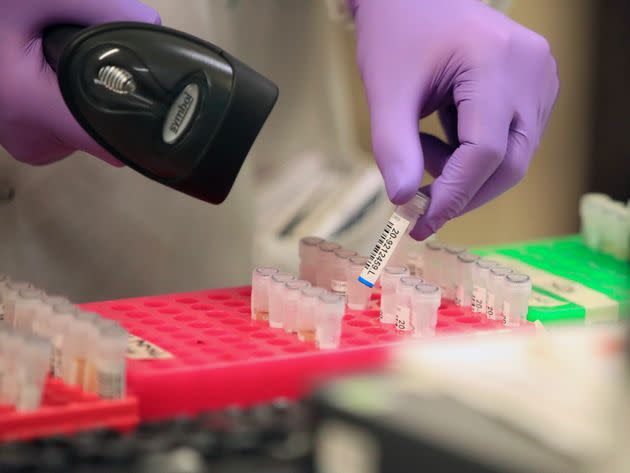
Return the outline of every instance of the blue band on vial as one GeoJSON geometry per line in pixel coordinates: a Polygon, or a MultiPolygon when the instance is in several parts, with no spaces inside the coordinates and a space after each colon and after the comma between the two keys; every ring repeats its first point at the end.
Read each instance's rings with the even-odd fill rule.
{"type": "Polygon", "coordinates": [[[362,277],[360,277],[359,276],[358,281],[370,288],[371,288],[375,285],[374,284],[368,281],[362,277]]]}

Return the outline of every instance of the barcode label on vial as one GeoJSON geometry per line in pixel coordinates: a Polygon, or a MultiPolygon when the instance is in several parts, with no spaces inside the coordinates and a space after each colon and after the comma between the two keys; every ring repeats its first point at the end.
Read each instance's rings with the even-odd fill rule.
{"type": "Polygon", "coordinates": [[[376,244],[358,280],[369,287],[373,287],[381,272],[391,257],[400,241],[405,234],[410,222],[396,213],[394,213],[387,223],[376,244]]]}
{"type": "Polygon", "coordinates": [[[345,294],[347,290],[347,285],[346,281],[335,280],[331,280],[331,290],[336,293],[343,294],[345,294]]]}
{"type": "Polygon", "coordinates": [[[472,311],[476,313],[481,313],[485,310],[485,306],[486,292],[485,288],[479,286],[475,286],[473,290],[472,307],[472,311]]]}
{"type": "Polygon", "coordinates": [[[503,306],[503,321],[505,325],[508,325],[510,321],[511,317],[510,310],[510,304],[506,301],[504,301],[503,306]]]}
{"type": "Polygon", "coordinates": [[[410,308],[400,305],[398,305],[396,311],[395,325],[397,330],[402,331],[409,331],[412,329],[410,321],[410,308]]]}
{"type": "Polygon", "coordinates": [[[495,301],[495,297],[494,293],[489,292],[487,293],[486,302],[486,314],[489,319],[496,319],[497,315],[496,314],[495,301]]]}

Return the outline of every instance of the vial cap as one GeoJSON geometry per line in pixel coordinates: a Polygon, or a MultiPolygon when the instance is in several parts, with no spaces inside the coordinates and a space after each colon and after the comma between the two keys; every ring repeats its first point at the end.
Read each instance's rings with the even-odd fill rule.
{"type": "Polygon", "coordinates": [[[399,275],[406,274],[408,271],[407,267],[403,266],[397,266],[391,265],[385,267],[384,272],[391,275],[399,275]]]}
{"type": "Polygon", "coordinates": [[[71,314],[76,315],[79,311],[78,307],[70,303],[63,303],[61,304],[57,304],[53,306],[53,312],[57,313],[58,314],[71,314]]]}
{"type": "Polygon", "coordinates": [[[300,290],[302,295],[306,297],[318,297],[322,294],[326,292],[326,290],[320,287],[312,287],[308,286],[310,287],[305,287],[300,290]]]}
{"type": "Polygon", "coordinates": [[[415,287],[420,284],[424,282],[425,281],[421,278],[413,276],[409,276],[405,277],[400,278],[400,284],[403,286],[411,287],[415,287]]]}
{"type": "Polygon", "coordinates": [[[59,295],[46,295],[43,297],[43,301],[47,304],[51,306],[58,304],[66,303],[70,303],[69,299],[67,297],[59,295]]]}
{"type": "Polygon", "coordinates": [[[503,277],[510,273],[514,272],[513,271],[512,269],[507,267],[502,266],[498,266],[490,269],[490,271],[493,276],[499,277],[503,277]]]}
{"type": "Polygon", "coordinates": [[[322,303],[331,304],[345,302],[345,298],[344,296],[340,294],[335,294],[330,292],[326,292],[320,295],[319,294],[319,299],[322,303]]]}
{"type": "Polygon", "coordinates": [[[295,276],[289,273],[285,272],[278,272],[272,276],[272,280],[275,282],[280,283],[284,283],[290,280],[296,279],[295,278],[295,276]]]}
{"type": "Polygon", "coordinates": [[[92,312],[79,312],[76,317],[78,321],[79,321],[97,324],[101,319],[101,317],[99,314],[92,312]]]}
{"type": "Polygon", "coordinates": [[[357,255],[349,258],[350,263],[353,265],[359,266],[363,266],[367,263],[368,259],[367,257],[357,255]]]}
{"type": "Polygon", "coordinates": [[[530,277],[524,274],[515,273],[511,273],[506,275],[506,280],[511,284],[528,284],[530,281],[530,277]]]}
{"type": "Polygon", "coordinates": [[[436,285],[431,284],[427,283],[421,283],[416,286],[415,289],[417,293],[425,295],[431,295],[436,294],[440,292],[440,288],[436,285]]]}
{"type": "Polygon", "coordinates": [[[472,253],[464,252],[458,255],[458,260],[464,263],[473,263],[479,260],[481,258],[477,255],[472,253]]]}
{"type": "Polygon", "coordinates": [[[262,266],[258,266],[260,267],[255,268],[255,273],[260,276],[265,277],[269,277],[279,272],[279,269],[274,267],[262,266]]]}
{"type": "Polygon", "coordinates": [[[335,254],[337,258],[344,259],[349,259],[349,258],[357,255],[356,251],[344,249],[343,248],[335,251],[335,254]]]}
{"type": "Polygon", "coordinates": [[[306,287],[310,287],[311,283],[307,281],[303,280],[290,280],[285,283],[285,286],[290,290],[299,290],[306,287]]]}
{"type": "Polygon", "coordinates": [[[341,249],[341,245],[331,242],[323,242],[318,245],[319,249],[324,252],[333,252],[339,249],[341,249]]]}
{"type": "Polygon", "coordinates": [[[18,293],[19,296],[26,299],[36,299],[41,298],[42,294],[40,290],[32,288],[25,288],[19,290],[18,293]]]}
{"type": "Polygon", "coordinates": [[[13,290],[18,291],[22,289],[32,288],[33,287],[31,283],[20,281],[9,281],[7,284],[7,288],[13,290]]]}
{"type": "Polygon", "coordinates": [[[444,248],[446,252],[452,255],[458,255],[466,251],[464,247],[456,246],[447,246],[444,248]]]}
{"type": "Polygon", "coordinates": [[[311,236],[310,236],[300,239],[300,244],[306,246],[316,246],[325,241],[323,238],[311,236]]]}
{"type": "Polygon", "coordinates": [[[476,263],[477,266],[483,269],[490,269],[500,265],[496,261],[484,259],[479,259],[476,263]]]}
{"type": "Polygon", "coordinates": [[[444,245],[437,241],[431,241],[426,243],[426,248],[432,251],[441,251],[444,247],[444,245]]]}

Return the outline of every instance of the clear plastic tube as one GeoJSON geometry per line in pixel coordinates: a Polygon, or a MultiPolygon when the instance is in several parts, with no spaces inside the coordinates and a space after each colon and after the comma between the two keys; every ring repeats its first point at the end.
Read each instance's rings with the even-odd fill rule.
{"type": "Polygon", "coordinates": [[[19,357],[17,372],[17,389],[16,410],[21,411],[30,411],[38,409],[41,403],[42,395],[45,381],[48,372],[51,349],[50,341],[31,335],[24,338],[19,357]]]}
{"type": "Polygon", "coordinates": [[[488,278],[490,270],[498,265],[497,262],[485,259],[479,259],[473,268],[473,283],[472,306],[472,311],[476,313],[486,314],[486,301],[488,278]]]}
{"type": "Polygon", "coordinates": [[[98,349],[95,361],[96,381],[96,389],[100,397],[104,399],[120,399],[125,397],[126,393],[126,354],[128,343],[128,332],[118,324],[104,326],[99,333],[98,349]]]}
{"type": "Polygon", "coordinates": [[[20,289],[14,299],[14,324],[16,329],[29,333],[33,333],[33,324],[38,315],[42,310],[44,304],[42,299],[44,295],[40,290],[32,288],[20,289]]]}
{"type": "Polygon", "coordinates": [[[52,345],[52,356],[51,363],[53,376],[57,378],[64,378],[63,373],[64,366],[63,361],[64,343],[72,323],[79,311],[77,307],[68,303],[54,304],[49,325],[52,345]]]}
{"type": "Polygon", "coordinates": [[[401,278],[409,275],[409,271],[407,267],[401,266],[387,266],[382,273],[381,278],[381,293],[380,316],[380,322],[384,324],[395,324],[396,318],[396,291],[398,282],[401,278]]]}
{"type": "Polygon", "coordinates": [[[299,256],[300,260],[299,271],[299,279],[308,281],[314,286],[316,283],[316,275],[318,254],[319,252],[318,245],[324,242],[324,239],[318,237],[310,236],[301,239],[299,243],[299,256]]]}
{"type": "Polygon", "coordinates": [[[63,340],[62,361],[63,366],[62,371],[63,378],[65,383],[82,387],[84,386],[87,369],[86,370],[90,352],[90,341],[95,339],[95,333],[98,329],[97,324],[100,317],[96,314],[87,312],[79,312],[74,319],[66,327],[63,340]]]}
{"type": "Polygon", "coordinates": [[[503,320],[504,281],[505,277],[509,274],[513,272],[512,269],[505,267],[498,266],[491,269],[488,278],[486,304],[486,315],[489,320],[503,320]]]}
{"type": "Polygon", "coordinates": [[[357,256],[357,252],[355,251],[343,249],[335,250],[335,257],[332,268],[331,277],[331,291],[338,294],[341,294],[345,300],[347,289],[347,277],[349,261],[349,258],[357,256]]]}
{"type": "Polygon", "coordinates": [[[528,308],[528,302],[532,287],[531,279],[527,275],[515,273],[511,273],[506,275],[504,279],[504,291],[503,310],[504,324],[510,326],[517,326],[523,323],[527,320],[528,308]]]}
{"type": "Polygon", "coordinates": [[[272,276],[280,271],[278,268],[265,266],[259,266],[254,269],[252,279],[251,310],[251,319],[257,321],[262,321],[267,322],[269,317],[268,288],[272,276]]]}
{"type": "Polygon", "coordinates": [[[2,289],[2,298],[4,310],[5,323],[11,328],[15,328],[15,316],[14,312],[15,300],[19,291],[23,289],[33,288],[31,284],[27,282],[15,281],[9,281],[2,289]]]}
{"type": "Polygon", "coordinates": [[[459,268],[458,261],[458,255],[465,253],[465,248],[457,246],[449,246],[444,246],[444,264],[443,268],[444,274],[444,290],[442,295],[445,299],[454,300],[456,299],[456,290],[458,279],[458,272],[459,268]]]}
{"type": "Polygon", "coordinates": [[[441,291],[438,285],[423,283],[416,286],[412,297],[413,311],[414,337],[432,336],[435,334],[439,307],[441,303],[441,291]]]}
{"type": "Polygon", "coordinates": [[[436,240],[434,240],[426,243],[423,254],[423,262],[424,266],[423,271],[423,278],[426,282],[440,286],[442,283],[442,272],[441,268],[444,255],[444,245],[436,240]]]}
{"type": "Polygon", "coordinates": [[[417,192],[415,196],[407,203],[397,206],[387,223],[370,255],[367,263],[358,280],[369,287],[371,287],[375,284],[384,268],[385,268],[400,242],[411,230],[421,216],[425,213],[429,206],[430,202],[430,198],[421,192],[417,192]]]}
{"type": "Polygon", "coordinates": [[[85,371],[83,382],[83,389],[85,392],[96,393],[98,392],[98,383],[96,362],[100,355],[99,353],[102,334],[111,329],[115,329],[120,327],[119,322],[101,317],[99,314],[94,314],[98,317],[95,319],[96,331],[91,332],[91,336],[92,338],[89,343],[90,347],[86,360],[85,371]]]}
{"type": "Polygon", "coordinates": [[[363,310],[367,309],[371,294],[371,288],[359,282],[358,278],[368,260],[368,257],[358,256],[349,258],[347,269],[347,293],[347,304],[350,310],[363,310]]]}
{"type": "Polygon", "coordinates": [[[280,272],[273,275],[269,284],[269,325],[273,328],[283,328],[284,322],[284,295],[285,283],[292,280],[295,280],[295,276],[289,273],[284,272],[280,272]]]}
{"type": "Polygon", "coordinates": [[[396,330],[400,333],[413,333],[414,329],[413,320],[413,309],[412,298],[415,287],[423,282],[421,278],[413,276],[406,276],[399,279],[396,290],[396,307],[395,324],[396,330]]]}
{"type": "Polygon", "coordinates": [[[476,262],[481,258],[477,255],[465,252],[458,255],[457,260],[457,275],[455,297],[455,303],[459,306],[472,306],[473,279],[473,272],[476,262]]]}
{"type": "Polygon", "coordinates": [[[5,314],[4,303],[3,299],[7,284],[11,281],[9,277],[4,274],[0,274],[0,326],[5,325],[5,314]]]}
{"type": "Polygon", "coordinates": [[[18,398],[18,372],[19,360],[24,342],[23,336],[12,330],[6,338],[3,345],[4,367],[4,372],[2,386],[2,390],[0,394],[0,403],[15,406],[18,398]]]}
{"type": "Polygon", "coordinates": [[[284,330],[288,333],[297,333],[297,315],[300,299],[300,291],[305,287],[310,287],[311,283],[304,280],[294,280],[285,282],[284,307],[284,330]]]}
{"type": "Polygon", "coordinates": [[[49,295],[45,295],[42,299],[42,304],[36,314],[32,325],[34,334],[52,342],[52,335],[50,331],[50,324],[53,314],[53,306],[61,304],[70,304],[69,300],[65,296],[49,295]]]}
{"type": "Polygon", "coordinates": [[[327,292],[322,287],[305,287],[300,290],[300,298],[296,321],[298,337],[301,341],[308,342],[314,342],[315,340],[316,321],[319,296],[327,292]]]}
{"type": "Polygon", "coordinates": [[[331,290],[331,283],[333,266],[336,258],[335,253],[337,250],[341,249],[341,245],[331,242],[323,242],[318,245],[319,251],[317,263],[316,278],[316,285],[327,290],[331,290]]]}
{"type": "Polygon", "coordinates": [[[333,293],[324,293],[319,296],[319,311],[316,323],[316,343],[319,349],[325,350],[339,348],[342,329],[342,321],[345,309],[345,299],[342,295],[333,293]]]}

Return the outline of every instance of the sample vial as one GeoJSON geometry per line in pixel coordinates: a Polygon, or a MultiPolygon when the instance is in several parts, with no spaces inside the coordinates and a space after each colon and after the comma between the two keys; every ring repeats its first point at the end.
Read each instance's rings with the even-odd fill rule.
{"type": "Polygon", "coordinates": [[[2,298],[4,310],[5,323],[11,328],[15,328],[14,306],[17,295],[20,290],[25,289],[32,288],[31,283],[16,281],[9,281],[2,289],[2,298]]]}
{"type": "Polygon", "coordinates": [[[293,280],[285,282],[284,299],[284,330],[288,333],[297,333],[297,315],[300,298],[300,290],[305,287],[310,287],[311,283],[305,280],[293,280]]]}
{"type": "Polygon", "coordinates": [[[503,320],[503,306],[504,284],[505,277],[509,274],[513,272],[512,269],[505,267],[498,266],[491,269],[488,277],[486,303],[486,315],[488,319],[495,320],[503,320]]]}
{"type": "Polygon", "coordinates": [[[300,290],[300,297],[296,323],[299,341],[310,342],[314,342],[315,338],[316,322],[319,296],[326,293],[325,289],[318,287],[305,287],[300,290]]]}
{"type": "Polygon", "coordinates": [[[99,347],[102,333],[110,329],[120,327],[120,325],[116,321],[104,318],[98,314],[94,314],[98,317],[95,324],[97,330],[91,333],[92,338],[89,342],[90,346],[90,350],[86,359],[85,374],[84,373],[83,391],[91,393],[98,393],[98,385],[96,361],[99,356],[99,347]]]}
{"type": "Polygon", "coordinates": [[[95,339],[95,333],[98,329],[97,324],[100,318],[97,314],[86,312],[79,312],[71,322],[67,325],[64,335],[62,353],[62,374],[64,383],[83,387],[85,382],[86,368],[90,351],[90,341],[95,339]]]}
{"type": "Polygon", "coordinates": [[[324,293],[319,296],[319,310],[316,321],[316,343],[318,348],[322,350],[339,348],[342,329],[342,321],[345,309],[345,299],[343,295],[332,293],[324,293]]]}
{"type": "Polygon", "coordinates": [[[33,324],[38,314],[41,312],[43,305],[42,299],[43,295],[42,291],[32,288],[26,288],[18,291],[18,292],[14,299],[14,306],[13,311],[14,325],[16,329],[29,333],[33,333],[33,324]]]}
{"type": "Polygon", "coordinates": [[[5,320],[5,315],[3,299],[4,290],[5,290],[7,284],[11,281],[9,277],[8,276],[4,274],[0,274],[0,325],[3,325],[5,320]]]}
{"type": "Polygon", "coordinates": [[[480,258],[479,256],[471,253],[464,252],[457,256],[457,274],[455,296],[455,303],[459,306],[472,306],[473,279],[473,270],[476,263],[480,258]]]}
{"type": "Polygon", "coordinates": [[[17,373],[17,389],[16,410],[21,411],[30,411],[35,410],[40,407],[45,381],[48,373],[50,356],[52,349],[49,341],[33,335],[27,335],[24,339],[19,357],[17,373]]]}
{"type": "Polygon", "coordinates": [[[437,322],[438,310],[441,303],[441,291],[438,285],[422,283],[415,287],[412,298],[414,334],[415,337],[434,336],[437,322]]]}
{"type": "Polygon", "coordinates": [[[349,258],[357,256],[357,252],[355,251],[343,249],[339,249],[335,251],[335,257],[333,263],[331,275],[331,288],[332,292],[343,295],[345,299],[347,290],[347,281],[349,258]]]}
{"type": "Polygon", "coordinates": [[[63,355],[65,338],[71,324],[79,311],[77,307],[68,303],[64,303],[54,305],[52,311],[49,324],[52,347],[51,367],[53,376],[57,378],[63,378],[63,355]]]}
{"type": "Polygon", "coordinates": [[[392,255],[396,250],[399,243],[408,233],[413,227],[417,221],[427,210],[431,199],[420,191],[408,202],[396,207],[379,238],[359,279],[360,282],[372,288],[383,270],[387,265],[392,255]]]}
{"type": "Polygon", "coordinates": [[[335,252],[341,248],[341,245],[331,242],[323,242],[318,245],[319,252],[317,261],[316,278],[316,285],[327,290],[331,289],[332,272],[334,263],[336,257],[335,252]]]}
{"type": "Polygon", "coordinates": [[[381,276],[381,293],[380,316],[380,322],[384,324],[395,324],[396,318],[396,291],[398,282],[401,278],[409,275],[409,271],[407,267],[403,266],[386,266],[381,276]]]}
{"type": "Polygon", "coordinates": [[[251,319],[257,321],[268,321],[269,316],[268,289],[269,283],[273,275],[280,271],[274,267],[260,266],[253,269],[252,283],[251,306],[251,319]]]}
{"type": "Polygon", "coordinates": [[[269,285],[269,317],[268,319],[270,327],[275,328],[283,328],[284,320],[284,293],[285,283],[292,280],[295,280],[295,276],[289,273],[283,272],[278,272],[272,276],[269,285]]]}
{"type": "Polygon", "coordinates": [[[51,341],[50,324],[53,312],[53,306],[60,304],[70,304],[69,300],[65,296],[49,295],[44,295],[42,299],[42,303],[33,320],[32,329],[33,333],[36,335],[51,341]]]}
{"type": "Polygon", "coordinates": [[[0,394],[0,404],[7,404],[11,406],[15,406],[18,398],[18,372],[19,360],[24,342],[23,336],[14,331],[9,331],[4,341],[2,349],[4,370],[0,394]]]}
{"type": "Polygon", "coordinates": [[[349,309],[354,310],[363,310],[367,309],[371,293],[371,288],[358,281],[358,278],[369,258],[362,256],[354,256],[349,258],[347,268],[347,275],[346,279],[347,281],[346,296],[349,309]]]}
{"type": "Polygon", "coordinates": [[[504,279],[504,285],[503,316],[505,325],[512,326],[517,326],[527,320],[528,306],[528,301],[532,288],[532,283],[530,277],[524,274],[512,273],[506,275],[504,279]]]}
{"type": "Polygon", "coordinates": [[[310,236],[300,239],[299,244],[299,256],[300,260],[299,269],[299,279],[308,281],[314,286],[316,283],[316,275],[319,249],[318,245],[324,242],[324,239],[318,237],[310,236]]]}
{"type": "Polygon", "coordinates": [[[423,274],[423,279],[427,282],[441,286],[442,284],[442,268],[444,256],[444,245],[434,239],[433,241],[427,242],[423,254],[424,263],[423,274]]]}
{"type": "Polygon", "coordinates": [[[486,312],[486,295],[489,271],[498,265],[498,263],[494,261],[483,259],[479,259],[473,268],[473,282],[472,305],[472,311],[476,313],[485,314],[486,312]]]}
{"type": "Polygon", "coordinates": [[[399,279],[396,290],[396,305],[395,326],[397,331],[403,333],[412,333],[414,329],[412,313],[413,313],[412,297],[415,287],[423,282],[421,278],[413,276],[406,276],[399,279]]]}
{"type": "Polygon", "coordinates": [[[456,288],[458,279],[458,255],[465,253],[465,248],[456,246],[444,246],[444,256],[443,254],[444,262],[443,270],[444,278],[444,290],[442,295],[445,299],[454,300],[456,297],[456,288]]]}
{"type": "Polygon", "coordinates": [[[96,390],[100,398],[107,399],[120,399],[125,397],[126,393],[126,355],[129,335],[127,331],[118,324],[105,324],[101,329],[98,338],[97,348],[94,363],[96,374],[96,390]]]}

